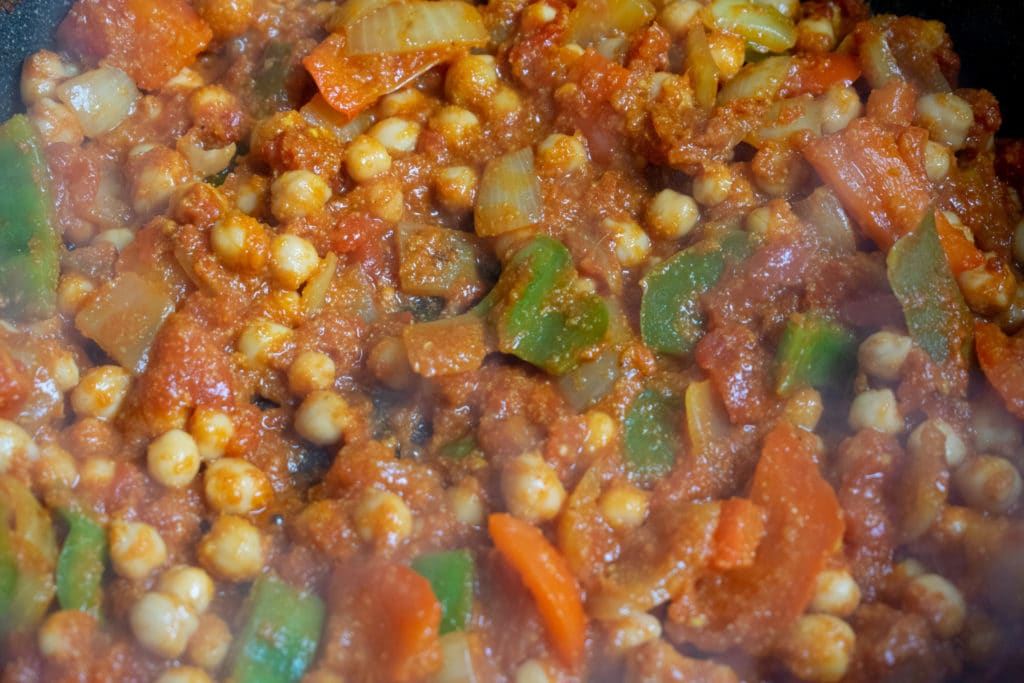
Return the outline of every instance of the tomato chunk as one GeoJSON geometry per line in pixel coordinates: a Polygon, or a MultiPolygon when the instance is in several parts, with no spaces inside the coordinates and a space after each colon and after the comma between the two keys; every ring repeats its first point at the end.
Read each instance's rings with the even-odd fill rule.
{"type": "Polygon", "coordinates": [[[978,321],[975,325],[975,341],[976,351],[980,366],[989,381],[1003,399],[1008,411],[1024,420],[1024,336],[1018,335],[1009,338],[995,323],[978,321]]]}

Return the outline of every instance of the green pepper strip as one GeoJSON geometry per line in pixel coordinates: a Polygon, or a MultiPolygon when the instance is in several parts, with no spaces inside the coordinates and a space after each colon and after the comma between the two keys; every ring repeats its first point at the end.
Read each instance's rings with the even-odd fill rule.
{"type": "Polygon", "coordinates": [[[680,438],[678,424],[680,420],[678,402],[672,395],[648,388],[635,398],[624,420],[624,439],[626,460],[632,472],[642,480],[652,480],[667,474],[673,467],[680,438]]]}
{"type": "Polygon", "coordinates": [[[653,350],[663,353],[681,355],[691,353],[704,333],[704,319],[699,303],[699,297],[713,287],[723,273],[728,258],[739,260],[748,257],[752,248],[746,233],[734,232],[723,237],[720,243],[703,242],[675,255],[647,274],[642,281],[643,292],[640,313],[641,334],[645,344],[653,350]]]}
{"type": "Polygon", "coordinates": [[[839,383],[849,374],[856,349],[855,336],[845,327],[833,320],[816,313],[793,314],[783,333],[776,356],[776,391],[784,396],[799,388],[807,386],[819,387],[839,383]]]}
{"type": "Polygon", "coordinates": [[[542,235],[536,237],[512,257],[486,301],[494,301],[490,317],[496,328],[499,350],[516,356],[551,373],[561,375],[577,367],[587,351],[604,340],[608,328],[609,316],[607,305],[598,295],[582,293],[573,288],[577,275],[568,249],[555,239],[542,235]]]}
{"type": "Polygon", "coordinates": [[[933,213],[929,212],[916,230],[898,240],[887,255],[887,271],[890,284],[903,309],[907,326],[912,338],[937,363],[942,364],[955,360],[967,365],[971,355],[973,332],[972,317],[947,261],[936,230],[933,213]]]}
{"type": "Polygon", "coordinates": [[[414,570],[429,581],[434,594],[441,606],[442,612],[440,627],[440,634],[468,629],[472,609],[475,566],[472,554],[467,549],[428,554],[421,556],[412,561],[411,565],[414,570]]]}
{"type": "Polygon", "coordinates": [[[42,318],[52,314],[56,303],[56,291],[59,268],[59,242],[52,218],[53,203],[50,198],[48,172],[30,122],[24,115],[16,115],[0,127],[0,247],[0,315],[24,318],[42,318]]]}
{"type": "Polygon", "coordinates": [[[318,597],[309,593],[304,593],[275,577],[263,575],[254,582],[248,604],[248,615],[244,626],[238,637],[230,677],[234,683],[293,683],[300,680],[314,657],[321,634],[324,617],[324,605],[318,597]]]}
{"type": "Polygon", "coordinates": [[[56,575],[58,600],[62,609],[82,610],[99,618],[102,600],[102,582],[107,556],[107,539],[105,530],[88,516],[75,510],[64,510],[61,514],[70,527],[57,562],[56,575]]]}

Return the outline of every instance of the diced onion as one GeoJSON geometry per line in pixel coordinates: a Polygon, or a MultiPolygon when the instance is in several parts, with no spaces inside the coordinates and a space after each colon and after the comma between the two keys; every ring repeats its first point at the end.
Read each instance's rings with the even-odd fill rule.
{"type": "Polygon", "coordinates": [[[345,115],[333,108],[324,98],[321,94],[317,93],[301,108],[300,113],[309,124],[328,130],[339,142],[350,142],[370,128],[374,121],[374,117],[369,111],[365,111],[351,120],[345,115]]]}
{"type": "Polygon", "coordinates": [[[420,1],[398,4],[388,4],[363,17],[349,27],[347,33],[347,49],[351,55],[407,52],[464,46],[469,47],[484,45],[490,40],[479,11],[473,6],[457,0],[420,1]]]}
{"type": "Polygon", "coordinates": [[[329,252],[322,260],[318,269],[308,281],[302,290],[301,298],[306,315],[315,316],[322,308],[338,263],[338,258],[333,252],[329,252]]]}
{"type": "Polygon", "coordinates": [[[711,25],[718,29],[739,35],[754,49],[762,52],[781,53],[790,49],[796,44],[796,29],[792,20],[770,5],[756,3],[749,0],[713,0],[707,9],[711,25]]]}
{"type": "Polygon", "coordinates": [[[581,0],[570,13],[568,37],[569,41],[585,47],[594,44],[602,39],[617,35],[628,35],[643,27],[654,17],[657,9],[647,0],[581,0]]]}
{"type": "Polygon", "coordinates": [[[692,452],[696,457],[706,455],[713,445],[720,442],[729,434],[729,422],[723,406],[709,380],[691,383],[686,389],[684,401],[688,436],[692,452]]]}
{"type": "Polygon", "coordinates": [[[494,236],[529,226],[540,221],[542,216],[539,188],[534,168],[534,157],[531,147],[496,158],[489,162],[485,168],[480,181],[477,202],[474,213],[476,233],[482,236],[494,236]]]}
{"type": "Polygon", "coordinates": [[[780,100],[773,103],[765,119],[766,124],[751,134],[746,141],[756,147],[761,147],[767,140],[784,139],[799,131],[806,131],[818,138],[821,134],[822,104],[809,94],[798,97],[780,100]]]}
{"type": "Polygon", "coordinates": [[[126,73],[118,69],[110,67],[102,67],[87,72],[63,82],[57,89],[57,95],[61,101],[73,110],[86,136],[95,137],[116,127],[130,114],[139,95],[136,85],[126,73]]]}
{"type": "Polygon", "coordinates": [[[430,679],[431,683],[475,683],[481,679],[475,669],[471,639],[474,635],[459,631],[454,631],[439,637],[442,656],[442,667],[430,679]]]}
{"type": "Polygon", "coordinates": [[[714,106],[718,90],[720,72],[712,56],[704,28],[699,24],[695,24],[688,32],[687,37],[686,66],[692,80],[696,98],[698,103],[701,107],[710,108],[714,106]]]}
{"type": "Polygon", "coordinates": [[[883,32],[876,30],[860,47],[861,63],[865,78],[870,86],[875,89],[881,88],[893,79],[907,80],[895,58],[883,32]]]}
{"type": "Polygon", "coordinates": [[[728,81],[720,91],[718,99],[720,105],[734,100],[748,98],[771,99],[778,93],[789,74],[792,60],[788,57],[768,57],[759,63],[746,65],[733,79],[728,81]]]}
{"type": "Polygon", "coordinates": [[[800,218],[815,228],[825,248],[837,254],[853,254],[856,250],[856,239],[851,222],[835,194],[826,187],[819,187],[804,200],[796,203],[793,208],[800,218]]]}
{"type": "Polygon", "coordinates": [[[400,1],[401,0],[348,0],[340,3],[324,27],[330,32],[345,30],[357,21],[380,8],[400,1]]]}

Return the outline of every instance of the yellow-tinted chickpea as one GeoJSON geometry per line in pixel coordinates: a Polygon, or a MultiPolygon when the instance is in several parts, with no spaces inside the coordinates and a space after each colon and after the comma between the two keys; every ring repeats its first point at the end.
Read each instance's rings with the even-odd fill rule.
{"type": "Polygon", "coordinates": [[[192,179],[192,170],[187,160],[177,151],[161,146],[147,146],[143,145],[131,150],[128,159],[128,171],[131,182],[131,195],[133,207],[138,214],[147,215],[159,212],[166,208],[174,191],[192,179]]]}
{"type": "Polygon", "coordinates": [[[262,537],[258,529],[245,519],[235,516],[228,515],[218,518],[210,530],[201,540],[198,549],[198,558],[201,565],[215,576],[230,581],[243,581],[250,580],[260,573],[265,563],[265,550],[262,537]]]}
{"type": "Polygon", "coordinates": [[[649,497],[646,492],[628,483],[621,483],[613,486],[602,495],[599,500],[599,509],[606,522],[615,529],[619,531],[627,531],[638,528],[646,519],[649,507],[649,497]]]}
{"type": "Polygon", "coordinates": [[[446,490],[448,500],[455,517],[460,523],[470,526],[478,526],[483,523],[485,511],[484,504],[480,494],[480,487],[478,482],[471,477],[446,490]]]}
{"type": "Polygon", "coordinates": [[[652,640],[661,637],[662,631],[661,621],[653,615],[643,612],[632,612],[626,616],[607,622],[606,626],[609,632],[610,645],[615,652],[622,654],[652,640]]]}
{"type": "Polygon", "coordinates": [[[270,265],[272,273],[280,285],[291,290],[298,289],[316,270],[320,262],[319,255],[313,244],[304,238],[291,234],[282,234],[275,237],[270,244],[270,265]]]}
{"type": "Polygon", "coordinates": [[[598,410],[588,410],[584,416],[586,424],[587,432],[584,448],[587,453],[593,454],[611,445],[617,437],[617,426],[615,420],[608,413],[598,410]]]}
{"type": "Polygon", "coordinates": [[[697,0],[673,0],[662,7],[657,19],[659,23],[675,36],[683,36],[693,21],[697,18],[702,6],[697,0]]]}
{"type": "Polygon", "coordinates": [[[903,418],[900,414],[894,393],[890,389],[867,390],[857,395],[851,406],[848,422],[851,429],[858,430],[870,428],[888,434],[897,434],[903,430],[904,426],[903,418]]]}
{"type": "Polygon", "coordinates": [[[196,0],[195,5],[196,11],[210,27],[216,38],[221,40],[233,38],[242,34],[248,29],[254,17],[254,0],[196,0]]]}
{"type": "Polygon", "coordinates": [[[501,477],[501,490],[507,507],[514,516],[533,523],[551,520],[559,513],[566,497],[565,489],[554,470],[539,453],[530,451],[514,458],[505,465],[501,477]]]}
{"type": "Polygon", "coordinates": [[[854,630],[844,621],[834,616],[822,614],[802,615],[782,639],[779,648],[782,661],[792,672],[802,679],[822,683],[833,683],[843,678],[848,671],[855,644],[854,630]]]}
{"type": "Polygon", "coordinates": [[[619,220],[606,218],[602,223],[602,227],[611,238],[615,247],[616,256],[623,267],[628,268],[639,266],[645,262],[652,248],[651,241],[645,231],[634,221],[629,219],[619,220]]]}
{"type": "Polygon", "coordinates": [[[1022,489],[1022,478],[1013,463],[1006,459],[998,456],[983,454],[966,461],[954,472],[954,480],[960,494],[971,508],[985,512],[1000,514],[1006,513],[1020,500],[1022,489]]]}
{"type": "Polygon", "coordinates": [[[885,331],[880,331],[870,335],[861,344],[858,350],[858,361],[861,369],[869,375],[887,381],[897,381],[900,377],[900,370],[912,347],[912,340],[908,336],[885,331]]]}
{"type": "Polygon", "coordinates": [[[208,671],[217,671],[224,661],[231,647],[232,639],[230,629],[223,619],[210,613],[200,616],[197,630],[189,641],[186,655],[189,662],[208,671]]]}
{"type": "Polygon", "coordinates": [[[224,457],[208,464],[204,476],[204,490],[207,503],[211,508],[219,512],[229,514],[246,514],[263,509],[269,504],[273,494],[273,490],[267,477],[262,470],[242,458],[224,457]]]}
{"type": "Polygon", "coordinates": [[[411,533],[413,524],[412,513],[400,496],[391,492],[372,488],[363,495],[354,512],[354,520],[357,533],[364,541],[391,546],[397,545],[405,540],[411,533]]]}
{"type": "Polygon", "coordinates": [[[298,355],[289,368],[288,373],[288,386],[292,394],[302,397],[306,396],[315,391],[328,389],[334,384],[336,372],[335,362],[327,354],[317,351],[305,351],[298,355]]]}
{"type": "Polygon", "coordinates": [[[270,241],[264,228],[256,219],[241,212],[233,212],[215,224],[210,231],[211,248],[219,261],[228,268],[239,272],[248,273],[259,271],[265,265],[268,255],[270,241]]]}
{"type": "Polygon", "coordinates": [[[154,439],[147,448],[147,464],[148,470],[153,479],[162,485],[171,488],[181,488],[190,484],[198,473],[201,462],[200,455],[195,440],[186,432],[179,429],[173,429],[154,439]]]}
{"type": "Polygon", "coordinates": [[[133,606],[130,612],[129,621],[132,632],[139,643],[153,654],[169,659],[177,658],[183,654],[190,639],[198,627],[198,618],[189,608],[171,596],[157,592],[150,592],[143,595],[133,606]]]}
{"type": "Polygon", "coordinates": [[[271,184],[271,212],[280,223],[305,217],[320,211],[331,197],[331,187],[318,175],[308,170],[292,170],[282,174],[271,184]]]}
{"type": "Polygon", "coordinates": [[[400,338],[390,336],[382,339],[374,346],[368,357],[367,364],[376,379],[389,388],[396,390],[407,389],[415,379],[415,375],[410,365],[404,344],[400,338]]]}
{"type": "Polygon", "coordinates": [[[200,457],[205,461],[212,461],[222,456],[234,435],[235,427],[231,416],[220,410],[210,408],[200,407],[195,409],[189,423],[189,431],[196,444],[200,457]]]}
{"type": "Polygon", "coordinates": [[[382,220],[393,223],[397,223],[401,221],[405,213],[404,193],[399,182],[390,178],[385,178],[366,187],[367,209],[374,215],[382,220]]]}
{"type": "Polygon", "coordinates": [[[300,436],[317,445],[331,445],[342,441],[346,431],[352,424],[354,417],[348,402],[337,393],[327,390],[315,390],[306,397],[295,413],[295,427],[300,436]]]}
{"type": "Polygon", "coordinates": [[[435,177],[434,189],[438,199],[447,209],[454,211],[470,211],[474,205],[479,179],[476,171],[467,166],[452,166],[440,170],[435,177]]]}
{"type": "Polygon", "coordinates": [[[795,425],[809,431],[814,431],[820,419],[824,409],[821,395],[817,390],[811,387],[803,387],[794,391],[787,399],[783,407],[784,415],[795,425]]]}
{"type": "Polygon", "coordinates": [[[162,573],[157,584],[157,590],[173,597],[190,608],[197,614],[201,614],[206,611],[215,593],[214,583],[207,572],[198,567],[186,565],[175,565],[162,573]]]}
{"type": "Polygon", "coordinates": [[[57,297],[58,308],[63,314],[75,314],[96,289],[95,284],[85,276],[75,273],[70,273],[61,276],[58,282],[57,297]]]}
{"type": "Polygon", "coordinates": [[[65,490],[74,488],[79,478],[76,462],[69,452],[54,442],[41,447],[35,469],[35,477],[44,494],[51,489],[65,490]]]}
{"type": "Polygon", "coordinates": [[[935,634],[941,638],[952,638],[962,630],[966,617],[966,606],[963,595],[952,583],[938,574],[930,573],[914,577],[907,584],[904,590],[902,603],[905,609],[920,614],[926,618],[935,634]]]}
{"type": "Polygon", "coordinates": [[[700,212],[696,202],[693,198],[670,189],[664,189],[657,194],[648,206],[646,216],[646,222],[649,232],[658,239],[669,240],[681,239],[690,233],[696,225],[700,216],[700,212]]]}
{"type": "Polygon", "coordinates": [[[68,662],[91,655],[91,640],[96,631],[97,623],[95,618],[89,614],[78,610],[62,610],[50,614],[40,626],[37,635],[37,642],[40,654],[48,660],[56,662],[68,662]]]}
{"type": "Polygon", "coordinates": [[[933,93],[919,97],[917,104],[917,122],[928,130],[932,140],[944,144],[954,150],[962,148],[966,140],[967,134],[974,121],[973,109],[967,101],[952,93],[933,93]]]}
{"type": "Polygon", "coordinates": [[[421,130],[420,123],[399,117],[389,117],[378,122],[368,130],[368,135],[377,140],[391,155],[411,152],[415,150],[421,130]]]}
{"type": "Polygon", "coordinates": [[[557,10],[549,4],[543,1],[531,3],[526,7],[521,16],[521,27],[524,32],[530,32],[554,20],[557,16],[557,10]]]}
{"type": "Polygon", "coordinates": [[[849,572],[842,569],[826,569],[819,573],[815,581],[815,590],[809,610],[813,612],[828,614],[839,617],[850,616],[860,603],[861,593],[858,585],[849,572]]]}
{"type": "Polygon", "coordinates": [[[110,485],[113,481],[116,471],[116,464],[112,459],[97,457],[91,457],[82,465],[80,476],[80,484],[87,487],[97,489],[104,488],[110,485]]]}
{"type": "Polygon", "coordinates": [[[925,146],[924,155],[926,172],[929,178],[934,182],[940,182],[947,176],[952,166],[953,160],[951,152],[945,145],[929,140],[925,146]]]}
{"type": "Polygon", "coordinates": [[[63,393],[71,390],[77,385],[80,379],[80,374],[79,367],[73,354],[68,351],[61,351],[54,360],[50,370],[51,377],[58,391],[63,393]]]}
{"type": "Polygon", "coordinates": [[[861,114],[863,110],[863,105],[857,91],[852,86],[844,86],[834,85],[826,92],[821,111],[822,131],[828,135],[842,130],[861,114]]]}
{"type": "Polygon", "coordinates": [[[440,134],[451,148],[464,148],[475,140],[480,132],[480,122],[478,117],[472,112],[462,107],[454,105],[450,105],[441,108],[431,116],[428,125],[430,129],[440,134]]]}
{"type": "Polygon", "coordinates": [[[131,374],[121,366],[105,365],[88,370],[71,393],[71,404],[78,417],[92,417],[108,420],[115,416],[127,394],[131,384],[131,374]]]}
{"type": "Polygon", "coordinates": [[[167,670],[158,677],[155,683],[213,683],[213,680],[203,669],[191,666],[177,666],[167,670]]]}
{"type": "Polygon", "coordinates": [[[101,231],[93,240],[93,244],[107,243],[112,245],[119,252],[123,250],[134,241],[136,232],[129,228],[114,228],[101,231]]]}
{"type": "Polygon", "coordinates": [[[7,472],[13,464],[33,462],[37,460],[39,453],[38,447],[29,433],[16,423],[5,419],[0,419],[0,474],[7,472]]]}
{"type": "Polygon", "coordinates": [[[490,55],[477,55],[469,54],[455,61],[448,69],[445,82],[445,92],[449,99],[456,104],[476,108],[486,107],[488,101],[499,86],[495,58],[490,55]]]}
{"type": "Polygon", "coordinates": [[[366,183],[385,173],[391,168],[392,158],[386,147],[376,138],[369,135],[359,135],[349,145],[346,151],[345,162],[345,168],[350,177],[358,183],[366,183]]]}
{"type": "Polygon", "coordinates": [[[109,553],[114,570],[121,576],[134,580],[140,580],[148,576],[167,561],[167,550],[163,539],[157,529],[143,522],[116,520],[111,523],[108,531],[109,553]]]}
{"type": "Polygon", "coordinates": [[[735,76],[743,65],[746,52],[746,42],[738,36],[727,32],[713,30],[707,35],[708,45],[712,58],[719,70],[722,79],[726,80],[735,76]]]}
{"type": "Polygon", "coordinates": [[[939,418],[930,418],[918,425],[911,433],[908,439],[907,446],[912,457],[922,457],[924,448],[923,437],[925,432],[932,429],[937,430],[944,440],[943,454],[946,464],[951,468],[956,468],[963,462],[966,456],[966,447],[963,440],[948,422],[939,418]]]}
{"type": "Polygon", "coordinates": [[[248,325],[242,332],[237,342],[238,351],[244,355],[252,365],[258,366],[267,363],[273,354],[281,350],[284,345],[290,341],[294,334],[293,330],[288,327],[267,319],[257,319],[248,325]]]}
{"type": "Polygon", "coordinates": [[[407,88],[388,94],[379,100],[376,108],[376,112],[380,118],[384,118],[405,115],[415,116],[429,105],[426,96],[420,91],[414,87],[407,88]]]}
{"type": "Polygon", "coordinates": [[[536,163],[539,173],[550,175],[567,175],[575,172],[585,167],[588,162],[588,154],[582,140],[578,136],[553,133],[546,138],[537,145],[536,163]]]}
{"type": "Polygon", "coordinates": [[[724,202],[731,192],[734,180],[731,170],[723,164],[712,164],[705,167],[703,171],[694,179],[693,188],[693,197],[701,205],[711,207],[716,206],[724,202]]]}

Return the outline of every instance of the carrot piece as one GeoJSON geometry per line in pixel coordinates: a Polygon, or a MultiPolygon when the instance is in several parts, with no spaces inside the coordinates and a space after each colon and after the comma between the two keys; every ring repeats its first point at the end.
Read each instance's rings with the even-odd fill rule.
{"type": "Polygon", "coordinates": [[[932,202],[932,185],[924,169],[922,147],[927,139],[926,131],[912,127],[900,128],[863,118],[856,120],[843,130],[809,143],[803,150],[805,158],[833,190],[860,227],[881,249],[886,250],[900,237],[916,228],[932,202]]]}
{"type": "Polygon", "coordinates": [[[1024,336],[1018,335],[1011,337],[1006,335],[996,323],[977,321],[974,328],[976,353],[981,367],[987,379],[997,392],[1002,397],[1008,411],[1024,420],[1024,336]]]}
{"type": "Polygon", "coordinates": [[[782,97],[793,97],[803,94],[822,95],[833,85],[848,86],[858,79],[861,72],[857,61],[852,55],[838,53],[803,54],[794,58],[793,64],[780,92],[782,97]]]}
{"type": "Polygon", "coordinates": [[[141,89],[158,90],[184,67],[190,65],[212,38],[212,30],[198,15],[187,0],[79,0],[59,26],[56,34],[60,43],[82,57],[94,61],[105,59],[107,63],[126,72],[141,89]]]}
{"type": "Polygon", "coordinates": [[[460,54],[463,50],[445,48],[398,53],[350,55],[347,49],[343,33],[333,33],[324,40],[301,61],[315,81],[322,96],[332,107],[352,119],[383,95],[392,92],[431,68],[460,54]]]}
{"type": "Polygon", "coordinates": [[[364,586],[368,606],[372,607],[376,620],[373,630],[375,647],[382,670],[387,671],[389,680],[401,683],[420,679],[441,667],[442,663],[439,634],[442,611],[428,580],[409,567],[390,563],[376,573],[364,586]]]}
{"type": "Polygon", "coordinates": [[[489,516],[488,528],[497,549],[504,558],[517,572],[536,603],[543,622],[559,655],[568,666],[576,666],[584,654],[587,620],[583,607],[581,592],[564,558],[536,527],[505,513],[494,513],[489,516]]]}
{"type": "Polygon", "coordinates": [[[940,212],[935,212],[935,222],[937,231],[942,248],[945,253],[951,269],[954,275],[958,275],[965,271],[979,267],[985,264],[985,255],[965,234],[962,229],[955,226],[940,212]]]}
{"type": "Polygon", "coordinates": [[[748,499],[732,498],[722,501],[719,521],[714,536],[714,547],[711,562],[715,568],[721,570],[753,565],[758,546],[765,533],[764,512],[763,508],[748,499]]]}

